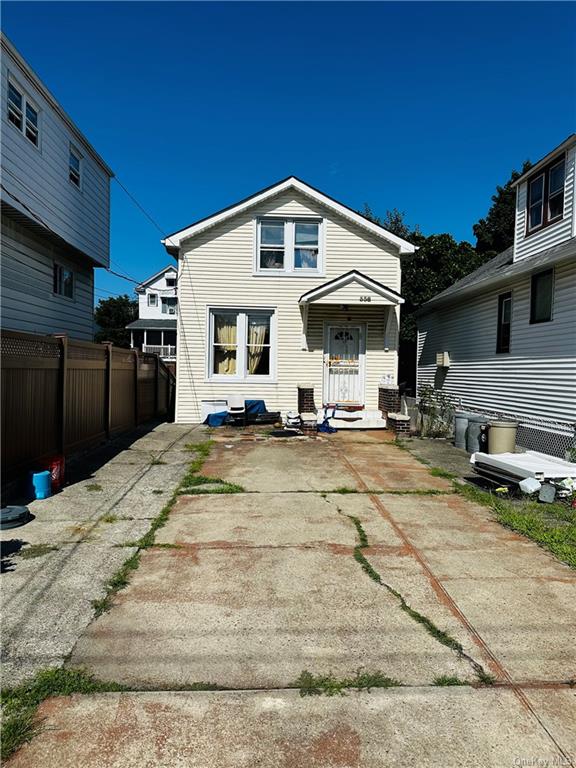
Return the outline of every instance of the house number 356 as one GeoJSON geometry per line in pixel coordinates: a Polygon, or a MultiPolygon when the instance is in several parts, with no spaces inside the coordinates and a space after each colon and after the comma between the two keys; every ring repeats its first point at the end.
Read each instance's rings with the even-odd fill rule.
{"type": "Polygon", "coordinates": [[[360,296],[360,302],[371,302],[371,297],[369,296],[360,296]]]}

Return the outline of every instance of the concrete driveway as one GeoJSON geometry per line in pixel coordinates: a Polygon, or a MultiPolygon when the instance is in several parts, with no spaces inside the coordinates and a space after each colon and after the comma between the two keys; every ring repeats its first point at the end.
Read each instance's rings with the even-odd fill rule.
{"type": "Polygon", "coordinates": [[[433,476],[409,454],[386,441],[386,434],[348,432],[321,439],[288,442],[220,432],[202,474],[242,485],[244,493],[182,496],[125,590],[119,592],[111,610],[94,621],[81,636],[68,662],[100,677],[129,685],[135,692],[51,699],[40,708],[47,728],[11,760],[13,766],[153,767],[270,766],[457,766],[574,765],[576,755],[576,649],[576,581],[574,572],[532,543],[497,524],[488,511],[452,493],[449,481],[433,476]],[[297,689],[303,672],[337,681],[356,677],[359,670],[393,679],[398,687],[302,697],[297,689]],[[223,690],[193,691],[200,686],[223,690]]]}

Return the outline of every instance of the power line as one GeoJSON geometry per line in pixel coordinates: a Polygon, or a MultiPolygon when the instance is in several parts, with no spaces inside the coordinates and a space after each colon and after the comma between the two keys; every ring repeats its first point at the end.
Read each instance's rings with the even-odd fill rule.
{"type": "Polygon", "coordinates": [[[165,231],[157,222],[146,210],[130,192],[118,178],[117,176],[114,176],[114,179],[121,188],[136,206],[143,214],[162,235],[163,238],[170,240],[165,231]]]}

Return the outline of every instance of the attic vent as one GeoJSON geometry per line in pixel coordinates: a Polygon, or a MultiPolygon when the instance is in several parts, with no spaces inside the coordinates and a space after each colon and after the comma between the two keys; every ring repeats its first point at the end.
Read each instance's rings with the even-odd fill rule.
{"type": "Polygon", "coordinates": [[[437,367],[442,368],[446,368],[450,367],[450,357],[449,352],[438,352],[436,355],[436,363],[437,367]]]}

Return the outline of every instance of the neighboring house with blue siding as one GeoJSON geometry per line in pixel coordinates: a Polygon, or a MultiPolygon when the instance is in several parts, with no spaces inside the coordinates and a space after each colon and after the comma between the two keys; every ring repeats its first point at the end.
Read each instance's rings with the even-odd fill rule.
{"type": "Polygon", "coordinates": [[[418,386],[431,385],[450,395],[462,408],[518,417],[523,423],[533,426],[534,447],[542,447],[551,440],[544,434],[540,443],[534,436],[538,430],[572,433],[576,415],[576,229],[575,178],[576,134],[568,138],[515,182],[517,193],[514,245],[422,306],[418,314],[418,386]]]}
{"type": "Polygon", "coordinates": [[[1,103],[2,177],[1,328],[42,334],[63,333],[75,338],[92,340],[94,331],[94,268],[109,266],[110,170],[46,87],[7,39],[2,34],[1,103]]]}

